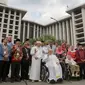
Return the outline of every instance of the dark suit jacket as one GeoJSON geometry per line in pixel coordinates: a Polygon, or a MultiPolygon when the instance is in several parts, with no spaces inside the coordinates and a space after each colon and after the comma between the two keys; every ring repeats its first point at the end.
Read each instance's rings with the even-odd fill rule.
{"type": "Polygon", "coordinates": [[[27,56],[27,52],[28,54],[29,57],[28,62],[31,63],[31,57],[32,59],[30,52],[30,48],[26,48],[25,47],[22,49],[23,55],[23,56],[22,60],[26,60],[27,56]],[[27,49],[27,51],[25,50],[27,49]]]}

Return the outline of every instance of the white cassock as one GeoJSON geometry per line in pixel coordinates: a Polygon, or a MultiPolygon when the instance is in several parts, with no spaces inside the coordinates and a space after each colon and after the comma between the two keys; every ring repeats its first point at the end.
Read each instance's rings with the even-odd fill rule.
{"type": "Polygon", "coordinates": [[[56,81],[60,78],[62,78],[62,69],[58,59],[55,55],[51,54],[53,55],[45,55],[45,58],[42,60],[46,62],[46,65],[49,71],[49,78],[47,79],[51,80],[55,80],[56,81]]]}
{"type": "Polygon", "coordinates": [[[31,67],[30,74],[29,78],[32,80],[40,80],[40,69],[41,65],[42,51],[42,47],[40,47],[34,46],[33,48],[32,46],[31,52],[32,58],[32,62],[31,67]],[[35,59],[36,56],[38,59],[35,59]]]}
{"type": "Polygon", "coordinates": [[[42,50],[43,48],[43,54],[48,54],[49,47],[47,46],[49,45],[44,45],[46,46],[43,46],[42,50]]]}
{"type": "Polygon", "coordinates": [[[52,48],[49,44],[48,47],[50,49],[52,49],[53,53],[54,55],[56,51],[56,45],[52,45],[52,48]]]}
{"type": "Polygon", "coordinates": [[[48,55],[48,49],[49,51],[48,45],[46,45],[42,47],[43,55],[42,60],[47,53],[48,55]]]}
{"type": "Polygon", "coordinates": [[[77,64],[71,57],[70,61],[67,57],[65,60],[65,64],[66,63],[70,65],[76,65],[77,64]]]}

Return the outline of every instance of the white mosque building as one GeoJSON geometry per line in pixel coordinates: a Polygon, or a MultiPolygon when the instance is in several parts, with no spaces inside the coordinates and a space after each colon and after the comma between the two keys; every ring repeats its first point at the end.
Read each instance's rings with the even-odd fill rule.
{"type": "Polygon", "coordinates": [[[67,10],[66,12],[71,15],[66,17],[65,17],[61,19],[57,22],[57,21],[46,25],[38,24],[38,23],[27,20],[22,20],[22,19],[25,15],[27,12],[26,10],[18,9],[11,7],[8,6],[7,3],[8,0],[0,0],[0,42],[4,37],[8,36],[12,36],[12,38],[13,42],[16,38],[20,38],[23,43],[26,38],[37,38],[44,35],[51,35],[56,37],[56,40],[63,40],[67,41],[67,43],[72,45],[76,45],[77,42],[79,42],[83,44],[85,44],[85,4],[83,4],[67,10]]]}

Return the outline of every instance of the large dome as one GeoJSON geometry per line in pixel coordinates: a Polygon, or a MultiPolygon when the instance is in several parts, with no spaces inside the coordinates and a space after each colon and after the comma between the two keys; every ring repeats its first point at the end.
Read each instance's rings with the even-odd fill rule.
{"type": "Polygon", "coordinates": [[[5,5],[7,5],[8,0],[0,0],[0,4],[5,5]]]}

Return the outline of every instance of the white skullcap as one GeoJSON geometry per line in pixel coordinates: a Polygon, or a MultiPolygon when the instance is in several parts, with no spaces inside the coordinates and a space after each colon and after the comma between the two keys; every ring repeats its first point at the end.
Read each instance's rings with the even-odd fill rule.
{"type": "Polygon", "coordinates": [[[43,42],[39,41],[37,41],[35,42],[41,44],[43,42]]]}

